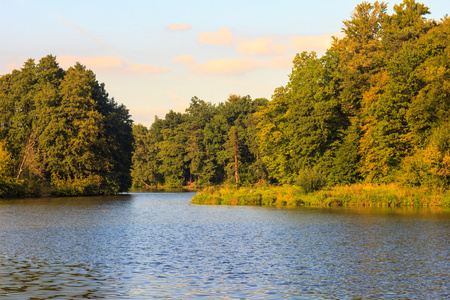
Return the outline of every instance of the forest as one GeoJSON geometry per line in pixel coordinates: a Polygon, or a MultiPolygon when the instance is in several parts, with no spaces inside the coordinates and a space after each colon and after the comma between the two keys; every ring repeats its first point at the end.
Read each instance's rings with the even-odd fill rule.
{"type": "Polygon", "coordinates": [[[103,84],[99,84],[94,73],[78,63],[67,70],[60,68],[54,56],[49,55],[36,62],[32,59],[27,60],[21,69],[0,77],[0,197],[17,197],[51,195],[65,196],[80,195],[94,195],[115,194],[122,191],[127,191],[131,185],[130,171],[133,147],[132,122],[127,109],[108,97],[103,84]]]}
{"type": "Polygon", "coordinates": [[[184,113],[170,112],[163,118],[156,118],[149,128],[133,123],[127,109],[108,97],[103,84],[97,83],[94,72],[79,64],[66,70],[61,69],[52,55],[44,57],[37,63],[30,58],[21,69],[0,77],[0,197],[36,195],[80,195],[113,194],[127,190],[132,185],[137,188],[190,187],[197,188],[227,184],[239,186],[266,185],[290,185],[302,187],[305,192],[319,190],[324,187],[341,186],[364,183],[387,184],[448,190],[450,182],[450,19],[446,15],[440,20],[427,19],[429,8],[412,0],[404,0],[402,4],[394,5],[392,15],[387,14],[387,4],[380,2],[363,2],[355,8],[348,20],[343,21],[343,38],[336,38],[322,57],[311,51],[296,54],[287,85],[275,89],[271,99],[253,99],[249,96],[231,95],[223,102],[215,104],[194,97],[184,113]]]}
{"type": "Polygon", "coordinates": [[[382,2],[363,2],[355,8],[350,19],[343,22],[343,38],[335,39],[325,55],[319,57],[315,52],[304,52],[296,55],[287,85],[275,89],[271,101],[232,95],[225,102],[215,105],[194,97],[185,113],[169,112],[164,119],[156,119],[149,129],[139,124],[133,127],[135,142],[132,173],[135,186],[150,187],[162,186],[179,187],[186,185],[201,187],[222,184],[252,185],[261,182],[277,185],[288,184],[302,186],[307,190],[317,190],[323,187],[361,183],[383,184],[396,183],[407,186],[419,186],[448,189],[450,182],[450,19],[446,16],[439,21],[426,19],[429,8],[412,0],[405,0],[402,4],[394,6],[392,15],[387,14],[387,5],[382,2]]]}

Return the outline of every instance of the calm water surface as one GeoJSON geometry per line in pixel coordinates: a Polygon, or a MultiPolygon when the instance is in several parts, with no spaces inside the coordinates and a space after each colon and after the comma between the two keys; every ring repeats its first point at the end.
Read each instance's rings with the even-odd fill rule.
{"type": "Polygon", "coordinates": [[[450,299],[450,294],[450,211],[435,209],[375,209],[315,208],[283,209],[256,207],[202,206],[189,204],[192,193],[144,193],[110,197],[36,199],[0,201],[0,299],[70,299],[79,298],[132,299],[450,299]]]}

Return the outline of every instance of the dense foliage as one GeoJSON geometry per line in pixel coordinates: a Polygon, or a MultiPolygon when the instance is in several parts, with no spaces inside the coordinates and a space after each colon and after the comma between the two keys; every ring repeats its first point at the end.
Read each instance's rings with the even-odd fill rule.
{"type": "Polygon", "coordinates": [[[450,186],[450,20],[447,16],[438,21],[425,19],[430,8],[413,0],[404,0],[402,4],[394,6],[392,15],[387,14],[387,4],[362,2],[343,23],[344,38],[336,39],[322,57],[313,52],[296,54],[288,83],[274,91],[271,101],[232,95],[225,102],[215,105],[194,97],[185,113],[169,112],[164,119],[156,118],[150,128],[140,125],[133,125],[127,109],[108,97],[104,85],[98,83],[93,72],[78,64],[66,70],[61,69],[53,56],[44,57],[37,63],[30,58],[21,69],[0,77],[0,197],[50,194],[61,195],[84,195],[109,194],[127,190],[132,178],[135,187],[179,187],[186,185],[201,187],[226,183],[241,185],[265,184],[294,185],[306,193],[330,186],[360,183],[373,184],[394,184],[447,190],[450,186]]]}
{"type": "Polygon", "coordinates": [[[430,185],[448,187],[450,177],[448,161],[449,148],[444,146],[449,137],[449,65],[450,19],[444,18],[441,22],[427,21],[423,16],[428,13],[428,8],[411,0],[405,0],[403,4],[394,6],[394,14],[390,16],[385,13],[387,5],[377,2],[371,4],[364,2],[355,9],[350,20],[344,22],[344,38],[336,41],[323,57],[317,58],[314,53],[304,53],[297,55],[288,85],[276,92],[268,106],[258,114],[258,137],[262,158],[271,177],[282,183],[293,183],[304,180],[303,172],[325,177],[328,184],[354,183],[362,180],[374,183],[386,183],[398,181],[415,185],[430,185]]]}
{"type": "Polygon", "coordinates": [[[235,96],[216,106],[194,98],[189,109],[183,114],[170,112],[164,120],[159,119],[148,129],[140,125],[134,127],[136,146],[133,161],[133,174],[135,182],[144,185],[180,186],[186,183],[195,183],[202,186],[220,183],[254,183],[263,181],[280,184],[295,184],[307,191],[314,191],[326,185],[352,184],[357,182],[378,183],[397,183],[406,185],[445,188],[450,186],[450,21],[448,16],[439,21],[426,19],[429,8],[412,0],[405,0],[402,4],[394,6],[393,15],[386,14],[387,6],[384,2],[364,2],[356,7],[349,20],[343,22],[343,38],[335,40],[324,56],[318,57],[315,52],[297,54],[293,62],[293,68],[286,86],[276,89],[270,102],[235,96]]]}
{"type": "Polygon", "coordinates": [[[171,111],[166,115],[165,119],[156,119],[149,129],[142,125],[136,125],[132,128],[135,139],[135,148],[132,173],[135,186],[148,187],[164,186],[169,187],[180,187],[184,184],[203,186],[226,182],[235,183],[253,183],[268,176],[259,159],[258,148],[255,142],[256,124],[253,114],[269,102],[265,99],[258,99],[252,100],[249,96],[243,97],[232,95],[225,103],[221,103],[217,106],[194,97],[189,107],[184,114],[171,111]]]}
{"type": "Polygon", "coordinates": [[[0,197],[7,197],[48,194],[61,195],[88,195],[109,194],[127,190],[131,184],[130,172],[133,141],[131,120],[127,109],[108,97],[103,84],[98,83],[93,72],[78,63],[66,71],[59,67],[55,57],[50,55],[41,59],[37,64],[31,59],[26,62],[22,68],[0,77],[0,197]]]}
{"type": "Polygon", "coordinates": [[[446,211],[450,206],[450,191],[444,192],[438,190],[419,187],[407,187],[395,183],[382,185],[374,184],[358,184],[339,186],[335,186],[325,189],[309,193],[305,193],[301,187],[293,185],[272,186],[264,185],[237,188],[236,186],[225,185],[217,187],[210,187],[203,190],[192,198],[191,203],[197,204],[228,205],[242,205],[287,207],[310,206],[342,206],[387,207],[403,207],[407,206],[426,207],[441,207],[446,211]]]}

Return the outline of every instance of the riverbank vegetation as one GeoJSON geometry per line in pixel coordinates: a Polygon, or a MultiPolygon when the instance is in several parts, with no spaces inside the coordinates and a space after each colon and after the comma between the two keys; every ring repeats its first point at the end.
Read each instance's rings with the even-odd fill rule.
{"type": "Polygon", "coordinates": [[[67,70],[60,68],[54,56],[50,55],[41,59],[37,63],[32,59],[28,60],[21,69],[0,77],[0,198],[48,195],[90,195],[113,194],[127,190],[131,184],[130,172],[133,141],[131,120],[127,109],[108,97],[103,84],[98,83],[93,72],[78,63],[67,70]]]}
{"type": "MultiPolygon", "coordinates": [[[[255,185],[270,186],[273,192],[264,189],[259,192],[261,205],[269,205],[271,195],[276,194],[275,203],[347,203],[341,197],[358,197],[370,192],[383,203],[416,203],[415,199],[440,205],[447,203],[446,192],[450,187],[450,20],[447,16],[439,20],[426,19],[430,8],[413,0],[404,0],[402,4],[394,5],[392,15],[387,14],[387,4],[362,2],[343,23],[343,37],[335,39],[325,54],[319,57],[315,52],[303,52],[295,56],[287,84],[275,89],[271,100],[235,95],[216,105],[194,97],[184,113],[170,111],[164,118],[156,118],[151,126],[133,125],[126,108],[108,97],[103,84],[98,83],[93,72],[78,64],[66,70],[61,69],[53,56],[44,57],[37,63],[29,59],[21,69],[0,77],[0,197],[52,194],[59,195],[108,194],[127,190],[131,183],[137,188],[181,187],[200,188],[221,185],[235,185],[236,190],[227,188],[206,190],[195,199],[205,198],[208,194],[224,203],[242,203],[232,195],[246,191],[255,185]],[[228,190],[231,194],[229,198],[221,195],[228,190]],[[415,191],[418,197],[411,195],[406,191],[415,191]],[[287,201],[285,194],[294,197],[287,201]]],[[[258,202],[252,194],[248,192],[249,203],[258,202]]]]}
{"type": "MultiPolygon", "coordinates": [[[[440,20],[426,19],[429,8],[412,0],[404,0],[402,4],[395,5],[391,15],[387,14],[387,5],[382,2],[364,2],[356,7],[349,20],[343,22],[343,37],[334,41],[326,53],[320,57],[314,52],[302,52],[295,57],[287,85],[276,89],[270,101],[232,95],[226,102],[215,105],[193,98],[187,113],[169,113],[165,119],[157,119],[151,127],[135,126],[136,151],[133,160],[133,173],[135,184],[180,186],[184,183],[201,187],[225,184],[250,187],[259,182],[272,185],[273,192],[265,191],[260,193],[261,203],[266,204],[265,194],[276,193],[284,185],[303,192],[300,202],[321,202],[310,197],[332,203],[345,201],[339,199],[345,195],[352,198],[353,192],[365,199],[365,193],[374,193],[374,197],[383,203],[415,203],[421,199],[426,203],[435,201],[439,206],[447,201],[436,196],[441,190],[443,198],[450,184],[450,20],[447,16],[440,20]],[[407,191],[416,191],[417,197],[407,191]]],[[[193,200],[200,202],[240,203],[241,196],[232,197],[251,188],[232,190],[224,188],[211,193],[206,190],[193,200]],[[222,194],[228,190],[232,195],[227,197],[222,194]],[[199,201],[210,194],[212,199],[199,201]]],[[[256,198],[249,194],[247,203],[254,203],[256,198]]]]}
{"type": "Polygon", "coordinates": [[[432,189],[421,187],[407,187],[394,183],[381,185],[371,184],[364,184],[342,185],[326,188],[318,191],[307,193],[301,187],[292,185],[274,186],[261,186],[261,185],[250,187],[223,186],[206,188],[194,196],[191,202],[195,204],[234,205],[272,206],[281,207],[314,206],[350,206],[383,207],[413,206],[418,207],[450,207],[450,192],[441,190],[432,189]]]}

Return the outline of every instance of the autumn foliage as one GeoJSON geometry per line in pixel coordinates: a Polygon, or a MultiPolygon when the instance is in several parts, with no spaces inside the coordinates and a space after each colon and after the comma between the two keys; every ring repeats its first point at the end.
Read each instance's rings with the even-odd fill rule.
{"type": "MultiPolygon", "coordinates": [[[[296,54],[288,83],[274,91],[271,101],[253,101],[247,97],[234,96],[217,106],[194,98],[190,108],[183,114],[169,113],[164,120],[156,120],[147,133],[135,137],[140,146],[135,150],[134,179],[149,185],[178,184],[194,184],[200,186],[227,183],[251,185],[261,181],[277,185],[287,184],[301,186],[310,192],[326,187],[359,183],[372,184],[395,184],[420,187],[449,189],[450,182],[450,19],[428,20],[429,8],[412,0],[406,0],[393,8],[393,14],[387,14],[387,4],[380,2],[362,2],[343,23],[344,38],[336,38],[326,53],[320,57],[312,51],[296,54]],[[142,170],[141,158],[145,152],[150,169],[142,170]],[[146,138],[149,142],[141,143],[146,138]]],[[[135,128],[141,134],[145,129],[135,128]]]]}

